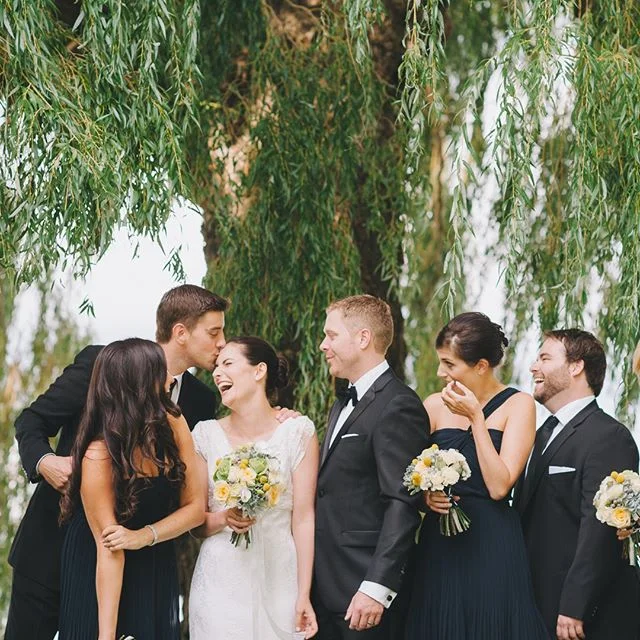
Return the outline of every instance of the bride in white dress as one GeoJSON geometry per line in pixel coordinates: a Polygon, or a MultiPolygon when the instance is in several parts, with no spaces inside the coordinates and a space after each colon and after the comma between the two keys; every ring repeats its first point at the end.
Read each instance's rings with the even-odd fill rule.
{"type": "Polygon", "coordinates": [[[317,632],[316,618],[310,600],[314,542],[314,499],[318,465],[318,443],[313,423],[305,416],[292,417],[279,424],[269,398],[279,388],[286,384],[286,361],[278,357],[271,346],[259,338],[248,337],[231,340],[219,354],[213,375],[224,405],[230,409],[230,414],[220,420],[211,420],[198,423],[193,431],[196,449],[204,460],[201,471],[208,479],[207,511],[205,523],[192,533],[204,539],[192,579],[189,609],[190,640],[286,640],[310,638],[317,632]],[[225,509],[214,499],[212,478],[218,458],[247,443],[253,443],[278,458],[285,488],[277,505],[260,514],[255,521],[245,518],[237,509],[225,509]],[[230,541],[232,530],[242,534],[251,527],[252,541],[248,549],[242,543],[235,547],[230,541]]]}

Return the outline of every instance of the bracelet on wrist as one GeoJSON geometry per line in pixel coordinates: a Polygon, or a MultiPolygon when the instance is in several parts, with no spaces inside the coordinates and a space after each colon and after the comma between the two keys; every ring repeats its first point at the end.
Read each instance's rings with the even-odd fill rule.
{"type": "Polygon", "coordinates": [[[144,528],[148,528],[151,531],[153,536],[153,540],[148,544],[149,547],[153,546],[157,543],[158,539],[158,535],[156,530],[154,526],[150,524],[146,524],[144,528]]]}

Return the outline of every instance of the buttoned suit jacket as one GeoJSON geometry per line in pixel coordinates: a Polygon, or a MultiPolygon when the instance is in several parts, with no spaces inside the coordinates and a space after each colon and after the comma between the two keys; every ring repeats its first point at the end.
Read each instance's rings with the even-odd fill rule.
{"type": "MultiPolygon", "coordinates": [[[[49,439],[59,435],[55,453],[61,456],[70,455],[77,433],[79,423],[84,407],[95,360],[103,347],[99,345],[91,345],[82,350],[51,386],[17,417],[15,427],[21,461],[28,479],[37,485],[15,537],[9,555],[9,563],[21,574],[54,590],[59,589],[60,561],[63,533],[58,524],[60,494],[37,474],[36,466],[42,456],[53,451],[49,439]]],[[[211,389],[187,371],[183,375],[178,404],[191,430],[197,422],[215,417],[217,398],[211,389]]]]}
{"type": "Polygon", "coordinates": [[[638,449],[628,428],[604,412],[594,400],[568,422],[550,443],[540,458],[530,479],[520,478],[514,490],[514,505],[520,514],[530,565],[536,601],[550,632],[555,633],[558,614],[585,621],[588,640],[621,637],[635,640],[638,624],[638,582],[634,572],[623,558],[621,543],[617,541],[614,529],[596,520],[593,498],[603,478],[613,470],[638,469],[638,449]],[[566,467],[565,473],[550,473],[550,467],[566,467]]]}
{"type": "Polygon", "coordinates": [[[400,591],[419,520],[420,496],[411,497],[402,483],[405,470],[410,461],[425,448],[430,430],[428,416],[418,396],[388,369],[374,383],[358,402],[330,446],[329,439],[343,406],[339,399],[332,407],[322,448],[316,500],[316,521],[314,591],[329,611],[344,613],[363,580],[378,583],[396,592],[400,591]]]}

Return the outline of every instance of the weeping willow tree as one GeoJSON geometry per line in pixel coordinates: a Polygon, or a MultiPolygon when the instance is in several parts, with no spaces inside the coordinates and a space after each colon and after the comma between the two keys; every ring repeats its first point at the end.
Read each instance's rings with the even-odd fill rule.
{"type": "Polygon", "coordinates": [[[432,335],[447,317],[470,303],[469,284],[485,278],[486,261],[470,250],[480,242],[503,271],[508,322],[517,338],[533,323],[543,327],[592,320],[616,357],[624,358],[637,338],[640,271],[638,207],[640,203],[639,6],[632,0],[614,2],[543,0],[532,2],[417,0],[211,0],[149,0],[133,3],[56,0],[5,0],[0,7],[0,79],[2,90],[2,218],[0,264],[23,283],[54,263],[67,260],[83,272],[106,249],[116,227],[126,225],[134,232],[158,235],[178,195],[202,208],[209,286],[232,297],[231,330],[264,334],[288,354],[294,366],[294,403],[319,419],[328,401],[318,346],[326,304],[335,297],[363,290],[389,299],[398,328],[390,359],[402,375],[408,361],[422,394],[433,388],[432,335]]]}

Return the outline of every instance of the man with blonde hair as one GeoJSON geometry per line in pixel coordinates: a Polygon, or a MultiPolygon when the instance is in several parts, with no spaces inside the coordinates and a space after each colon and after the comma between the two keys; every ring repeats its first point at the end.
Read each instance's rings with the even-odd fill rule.
{"type": "Polygon", "coordinates": [[[391,371],[385,357],[393,338],[393,322],[389,306],[383,301],[370,295],[356,295],[337,301],[328,307],[321,350],[325,355],[332,376],[347,379],[350,385],[347,393],[335,402],[330,413],[321,455],[316,507],[316,555],[314,571],[314,605],[318,616],[320,640],[343,640],[364,637],[370,640],[392,640],[403,637],[401,607],[396,598],[403,584],[405,571],[419,521],[418,498],[411,497],[402,485],[403,474],[411,459],[426,447],[429,430],[428,416],[418,396],[391,371]]]}

